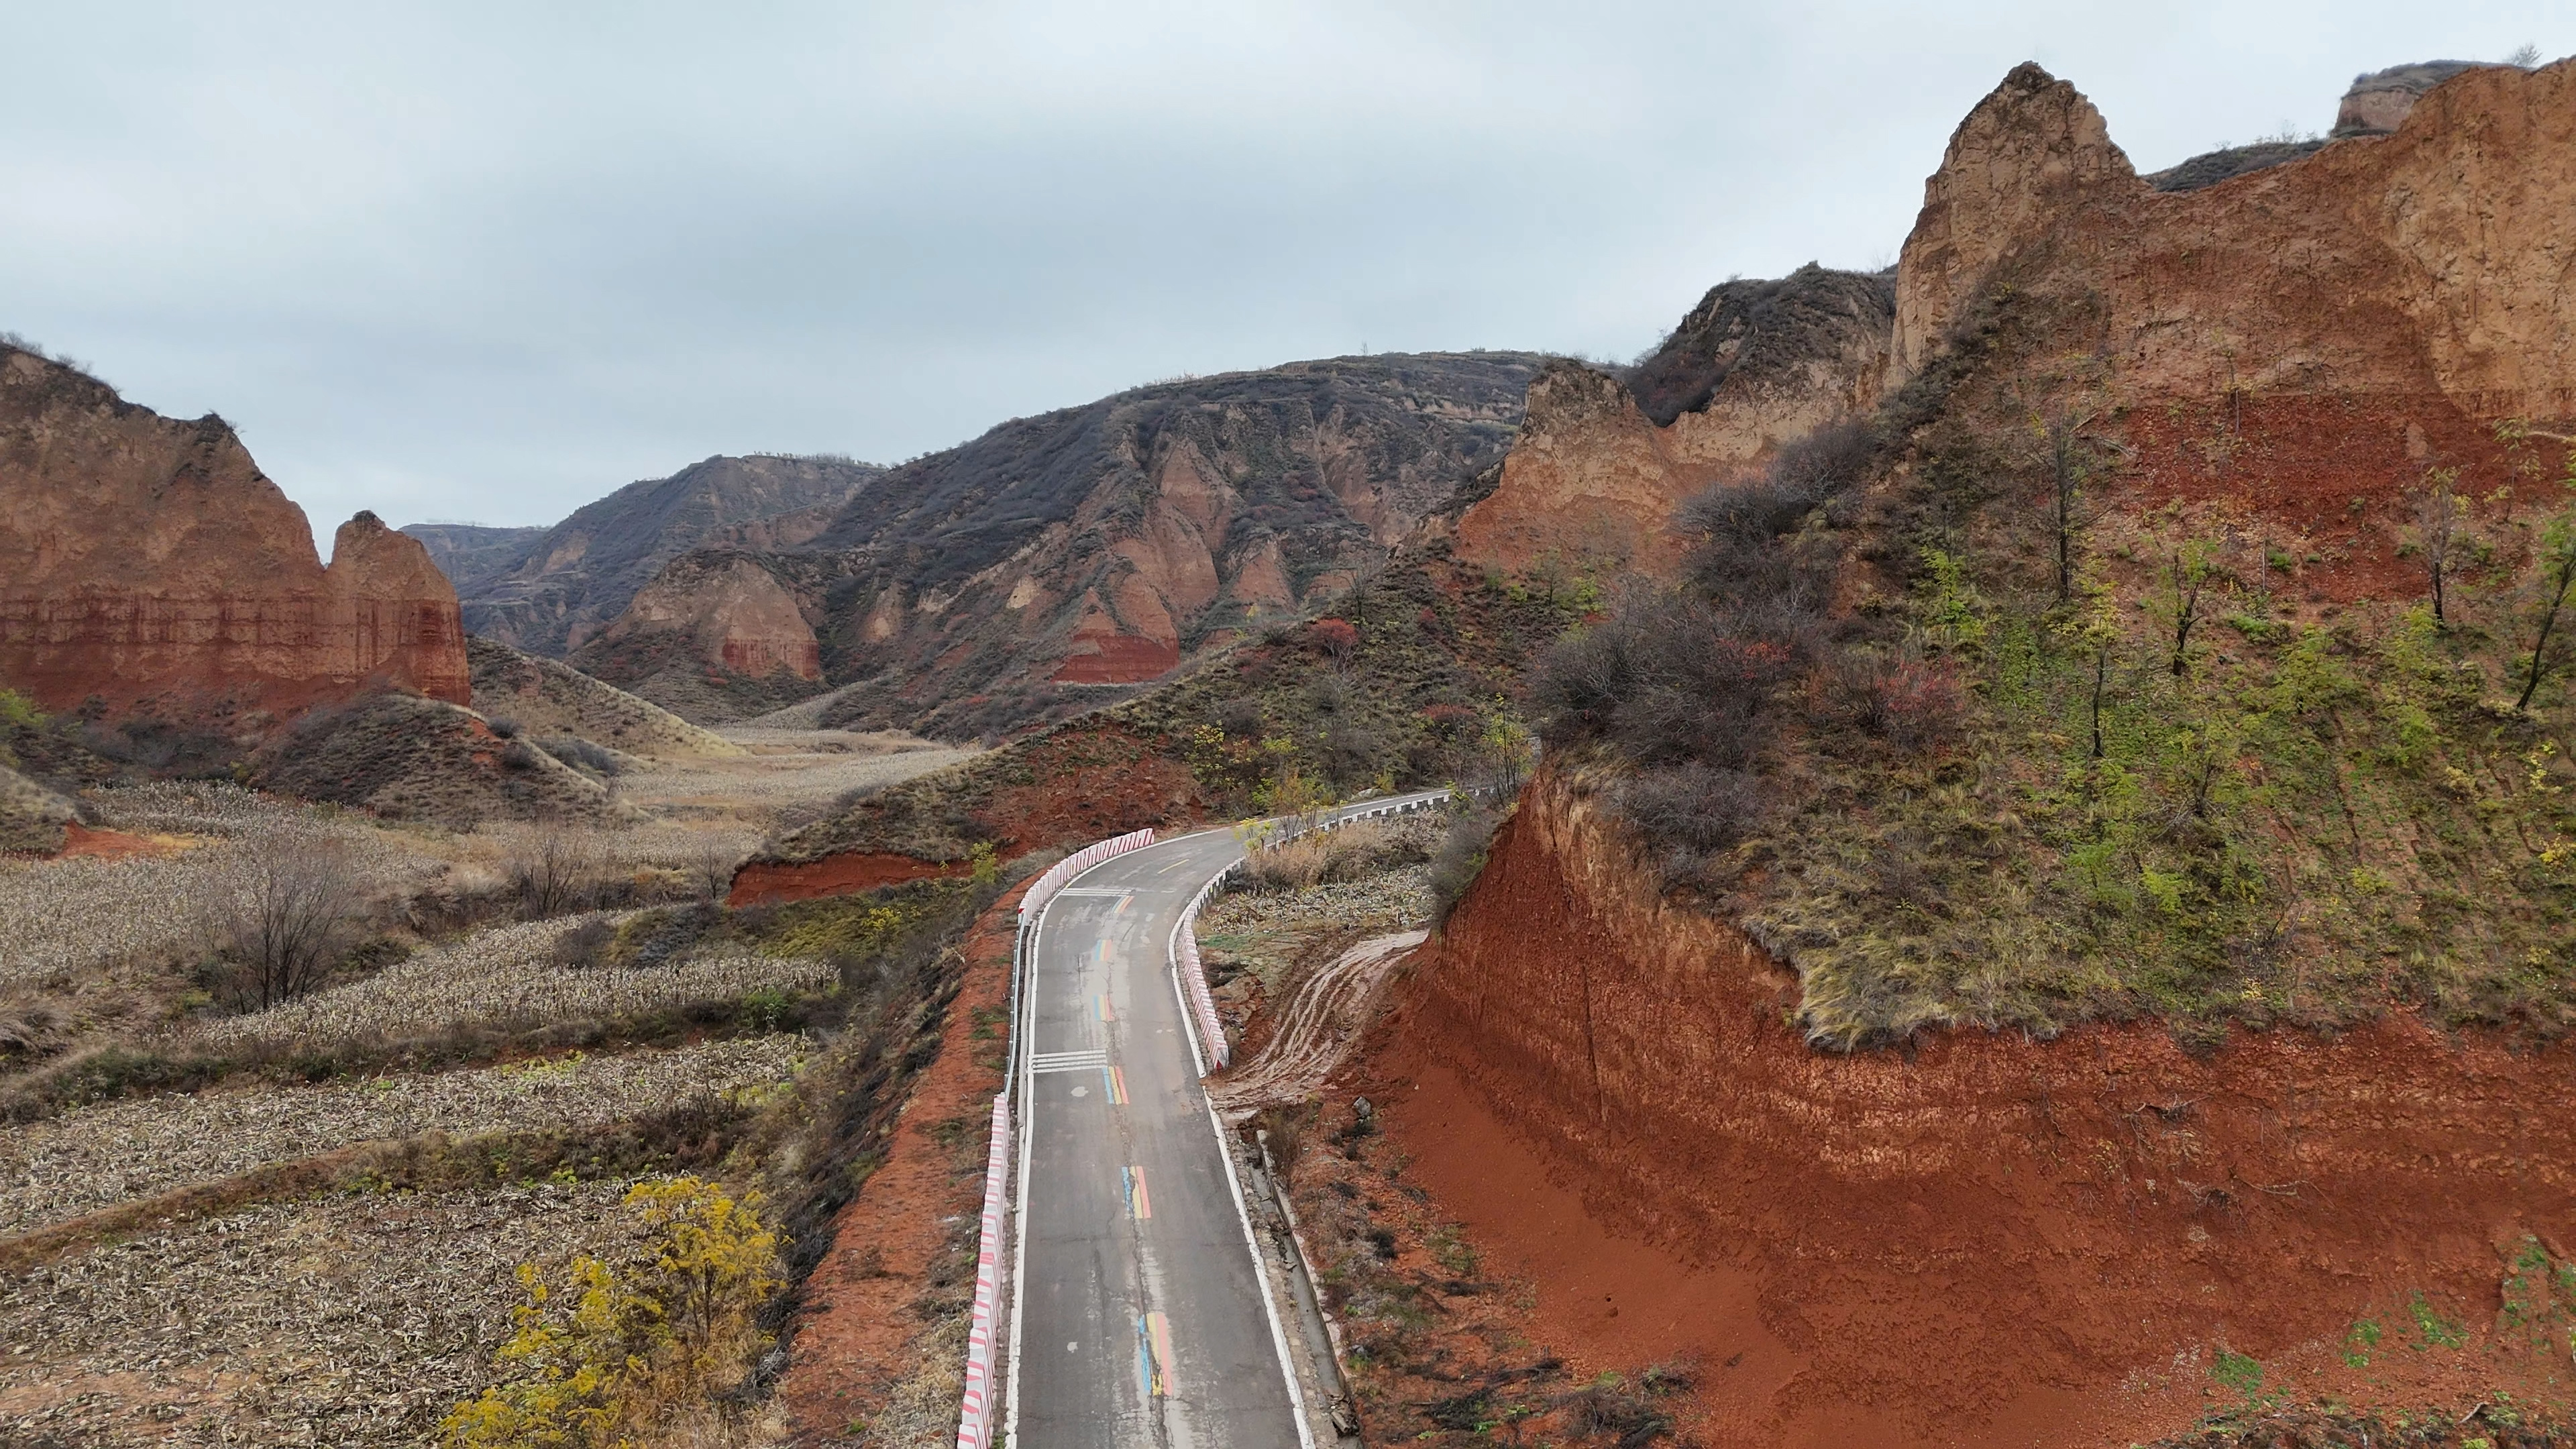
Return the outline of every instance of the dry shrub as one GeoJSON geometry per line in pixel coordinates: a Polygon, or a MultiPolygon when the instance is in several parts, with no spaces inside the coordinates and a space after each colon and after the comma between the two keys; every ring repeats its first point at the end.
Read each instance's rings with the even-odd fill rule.
{"type": "Polygon", "coordinates": [[[1243,874],[1249,888],[1256,891],[1294,891],[1323,884],[1359,881],[1429,859],[1433,838],[1424,822],[1409,820],[1365,820],[1329,830],[1313,830],[1284,842],[1250,851],[1243,874]]]}
{"type": "Polygon", "coordinates": [[[221,886],[204,901],[209,928],[223,954],[210,974],[218,991],[240,1010],[262,1009],[304,995],[321,985],[363,934],[366,893],[347,843],[310,828],[274,827],[248,838],[221,886]]]}
{"type": "Polygon", "coordinates": [[[1903,655],[1891,656],[1853,652],[1836,656],[1817,672],[1817,722],[1849,728],[1907,751],[1918,751],[1946,742],[1956,734],[1965,716],[1967,698],[1955,672],[1944,663],[1903,655]]]}
{"type": "Polygon", "coordinates": [[[596,893],[600,864],[593,833],[553,823],[516,842],[506,863],[507,876],[526,919],[543,919],[581,909],[596,893]]]}
{"type": "Polygon", "coordinates": [[[1478,806],[1451,810],[1445,832],[1431,856],[1428,875],[1433,898],[1433,919],[1435,926],[1445,926],[1446,920],[1483,868],[1493,835],[1508,811],[1478,806]]]}
{"type": "Polygon", "coordinates": [[[1559,1402],[1567,1429],[1580,1437],[1612,1436],[1619,1449],[1638,1449],[1668,1435],[1673,1427],[1672,1418],[1643,1394],[1625,1389],[1613,1381],[1604,1381],[1573,1392],[1559,1402]]]}
{"type": "Polygon", "coordinates": [[[1620,786],[1618,811],[1647,838],[1665,847],[1664,873],[1669,882],[1697,873],[1710,857],[1735,845],[1761,824],[1769,793],[1760,777],[1750,771],[1689,764],[1641,772],[1620,786]]]}

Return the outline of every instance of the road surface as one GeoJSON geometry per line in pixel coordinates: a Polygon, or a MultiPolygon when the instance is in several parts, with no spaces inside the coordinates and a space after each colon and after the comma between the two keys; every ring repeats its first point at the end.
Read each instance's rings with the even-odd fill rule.
{"type": "MultiPolygon", "coordinates": [[[[1048,902],[1031,944],[1021,1020],[1021,1146],[1006,1442],[1014,1449],[1308,1449],[1281,1336],[1296,1326],[1277,1322],[1200,1079],[1169,952],[1182,913],[1201,888],[1242,855],[1232,831],[1217,829],[1167,841],[1096,865],[1048,902]]],[[[1350,806],[1350,813],[1438,797],[1436,792],[1350,806]]]]}

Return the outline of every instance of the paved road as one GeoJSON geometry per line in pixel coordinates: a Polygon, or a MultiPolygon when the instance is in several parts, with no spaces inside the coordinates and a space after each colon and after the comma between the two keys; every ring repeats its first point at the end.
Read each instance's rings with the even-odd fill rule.
{"type": "Polygon", "coordinates": [[[1231,831],[1214,830],[1161,843],[1093,867],[1048,904],[1033,942],[1022,1019],[1024,1036],[1017,1267],[1007,1419],[1012,1449],[1300,1449],[1305,1444],[1282,1357],[1281,1326],[1274,1320],[1195,1064],[1168,953],[1174,931],[1191,898],[1242,853],[1231,831]]]}

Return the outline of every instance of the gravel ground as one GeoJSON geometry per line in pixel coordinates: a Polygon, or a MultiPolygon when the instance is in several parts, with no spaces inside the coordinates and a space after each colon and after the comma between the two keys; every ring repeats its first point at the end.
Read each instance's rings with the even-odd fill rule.
{"type": "Polygon", "coordinates": [[[22,1274],[0,1276],[0,1441],[14,1446],[233,1445],[420,1446],[452,1403],[480,1390],[518,1294],[511,1270],[519,1263],[622,1248],[633,1241],[634,1218],[618,1208],[621,1185],[587,1184],[454,1193],[370,1195],[262,1206],[117,1244],[22,1274]]]}
{"type": "Polygon", "coordinates": [[[494,1068],[300,1087],[254,1087],[113,1103],[69,1112],[0,1134],[0,1235],[19,1233],[124,1201],[363,1141],[443,1130],[453,1133],[600,1126],[707,1094],[786,1079],[804,1045],[797,1036],[780,1034],[604,1057],[570,1056],[494,1068]]]}
{"type": "Polygon", "coordinates": [[[1426,867],[1401,868],[1356,882],[1326,884],[1287,892],[1230,892],[1213,901],[1200,915],[1196,929],[1205,956],[1213,964],[1244,967],[1259,978],[1265,992],[1276,992],[1283,975],[1316,940],[1333,935],[1382,935],[1422,929],[1429,924],[1433,904],[1426,867]]]}

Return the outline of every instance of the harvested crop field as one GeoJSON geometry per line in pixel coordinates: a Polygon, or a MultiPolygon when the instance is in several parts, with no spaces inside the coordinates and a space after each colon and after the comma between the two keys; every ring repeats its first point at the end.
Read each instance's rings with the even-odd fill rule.
{"type": "Polygon", "coordinates": [[[1214,899],[1200,916],[1196,934],[1212,965],[1250,970],[1269,993],[1279,990],[1282,978],[1322,940],[1419,930],[1431,920],[1432,898],[1425,869],[1407,866],[1357,881],[1326,883],[1288,892],[1231,891],[1214,899]]]}
{"type": "Polygon", "coordinates": [[[638,1113],[790,1078],[805,1046],[800,1037],[781,1034],[603,1057],[567,1056],[475,1070],[281,1088],[264,1086],[126,1101],[75,1110],[0,1134],[0,1237],[74,1217],[106,1205],[360,1142],[426,1133],[579,1128],[609,1124],[638,1113]]]}
{"type": "Polygon", "coordinates": [[[847,736],[845,744],[827,734],[758,730],[725,733],[754,752],[748,756],[661,761],[620,778],[625,799],[650,814],[675,818],[767,818],[783,808],[824,805],[852,792],[880,788],[966,760],[976,751],[943,747],[882,748],[863,736],[847,736]]]}
{"type": "Polygon", "coordinates": [[[558,965],[556,948],[574,928],[604,915],[588,914],[509,926],[477,933],[453,945],[426,950],[367,979],[261,1012],[216,1022],[195,1033],[195,1043],[215,1047],[256,1044],[320,1052],[341,1044],[432,1034],[481,1025],[509,1028],[583,1018],[600,1019],[740,1000],[755,993],[815,990],[832,981],[832,969],[820,960],[737,955],[633,967],[558,965]]]}
{"type": "Polygon", "coordinates": [[[625,1247],[634,1219],[618,1210],[618,1184],[536,1185],[463,1193],[398,1193],[262,1206],[114,1244],[0,1281],[0,1441],[25,1446],[215,1445],[416,1445],[427,1441],[447,1408],[485,1383],[493,1350],[509,1330],[516,1264],[625,1247]]]}

